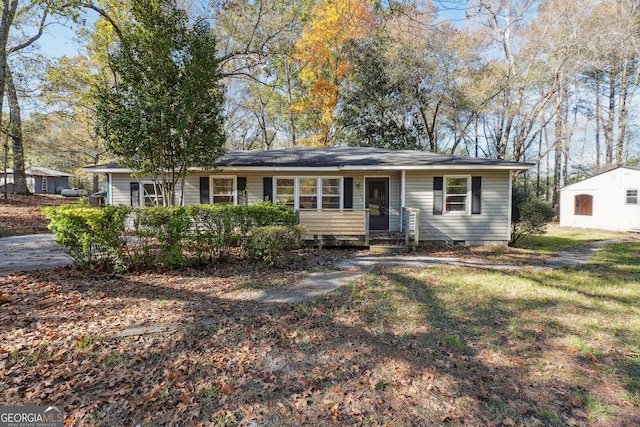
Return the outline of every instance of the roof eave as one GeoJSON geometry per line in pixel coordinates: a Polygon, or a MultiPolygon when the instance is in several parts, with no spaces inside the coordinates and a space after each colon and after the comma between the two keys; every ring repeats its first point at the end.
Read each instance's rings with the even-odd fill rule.
{"type": "MultiPolygon", "coordinates": [[[[289,167],[283,166],[229,166],[221,165],[217,168],[222,171],[261,171],[284,172],[305,172],[312,171],[325,172],[387,170],[401,171],[430,170],[438,171],[449,170],[516,170],[530,170],[535,165],[531,164],[484,165],[470,164],[449,165],[447,164],[436,164],[434,165],[408,165],[404,166],[396,165],[354,165],[332,166],[293,166],[289,167]]],[[[132,174],[133,170],[126,168],[84,168],[83,170],[88,173],[105,173],[109,174],[118,173],[123,173],[132,174]]],[[[196,168],[189,168],[193,172],[207,172],[212,169],[196,168]]]]}

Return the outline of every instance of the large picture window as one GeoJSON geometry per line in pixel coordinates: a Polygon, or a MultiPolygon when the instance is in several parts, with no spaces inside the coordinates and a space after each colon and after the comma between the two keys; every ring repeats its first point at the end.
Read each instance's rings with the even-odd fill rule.
{"type": "Polygon", "coordinates": [[[342,209],[342,177],[276,177],[274,180],[274,199],[276,203],[282,203],[297,209],[342,209]]]}
{"type": "Polygon", "coordinates": [[[469,177],[463,176],[454,176],[450,177],[445,177],[445,211],[448,213],[467,213],[468,209],[469,177]]]}

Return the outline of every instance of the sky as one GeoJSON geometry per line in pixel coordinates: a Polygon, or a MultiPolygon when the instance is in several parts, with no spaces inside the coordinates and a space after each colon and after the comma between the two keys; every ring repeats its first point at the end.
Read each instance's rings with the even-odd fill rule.
{"type": "MultiPolygon", "coordinates": [[[[58,23],[52,23],[48,25],[44,33],[38,41],[38,44],[44,54],[51,57],[74,56],[82,53],[83,47],[77,40],[75,32],[76,24],[75,27],[71,21],[66,25],[58,23]]],[[[440,0],[435,2],[440,10],[440,14],[441,18],[454,23],[464,22],[465,12],[469,0],[440,0]]],[[[87,21],[98,18],[96,14],[92,12],[88,12],[87,21]]]]}
{"type": "Polygon", "coordinates": [[[76,30],[77,26],[71,22],[66,25],[59,23],[52,23],[47,26],[44,33],[40,38],[37,43],[40,47],[42,53],[51,57],[74,56],[80,53],[83,49],[81,45],[77,40],[76,30]]]}
{"type": "Polygon", "coordinates": [[[51,24],[38,41],[42,52],[48,56],[55,57],[59,57],[64,55],[69,56],[75,56],[80,52],[81,48],[80,44],[75,41],[76,36],[74,30],[59,24],[51,24]]]}

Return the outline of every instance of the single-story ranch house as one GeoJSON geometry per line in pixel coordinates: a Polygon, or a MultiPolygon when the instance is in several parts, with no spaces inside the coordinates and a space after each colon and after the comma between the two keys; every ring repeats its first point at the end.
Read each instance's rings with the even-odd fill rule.
{"type": "MultiPolygon", "coordinates": [[[[485,244],[507,244],[510,238],[511,194],[512,172],[528,169],[534,165],[517,162],[437,154],[419,151],[401,151],[372,148],[330,148],[301,148],[266,151],[229,151],[217,163],[218,171],[196,170],[185,179],[184,204],[252,204],[265,200],[287,204],[297,210],[300,222],[309,234],[338,236],[382,232],[419,231],[419,240],[472,245],[485,244]]],[[[151,180],[133,178],[132,171],[114,164],[85,168],[87,172],[106,174],[107,204],[137,206],[154,204],[155,191],[151,180]]]]}
{"type": "Polygon", "coordinates": [[[619,167],[567,186],[560,190],[560,226],[601,229],[616,231],[640,231],[640,167],[619,167]]]}

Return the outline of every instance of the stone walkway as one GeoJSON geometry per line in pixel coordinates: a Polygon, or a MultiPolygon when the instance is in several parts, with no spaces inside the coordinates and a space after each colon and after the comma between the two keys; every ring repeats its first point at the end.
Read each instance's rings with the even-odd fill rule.
{"type": "MultiPolygon", "coordinates": [[[[300,283],[285,290],[260,291],[246,291],[230,295],[226,298],[232,300],[252,301],[260,303],[297,303],[333,291],[347,284],[380,264],[397,266],[424,267],[443,265],[463,266],[477,268],[516,270],[524,267],[510,264],[490,264],[464,260],[456,258],[435,257],[427,255],[418,254],[412,255],[378,256],[357,256],[345,261],[337,266],[342,270],[319,273],[313,273],[303,279],[300,283]]],[[[567,266],[572,267],[589,262],[597,251],[608,244],[620,242],[617,239],[590,243],[576,247],[568,251],[561,252],[558,257],[548,260],[544,266],[534,266],[538,268],[559,268],[567,266]]],[[[150,325],[152,326],[133,326],[117,332],[114,337],[119,338],[156,333],[167,333],[178,329],[176,325],[165,327],[150,325]]]]}
{"type": "MultiPolygon", "coordinates": [[[[490,264],[454,258],[436,257],[420,254],[414,255],[374,256],[357,256],[338,265],[341,271],[326,273],[315,273],[308,276],[299,284],[287,290],[278,290],[270,292],[262,291],[251,291],[234,294],[233,299],[246,300],[268,303],[288,303],[299,302],[332,291],[341,287],[360,276],[365,272],[372,270],[377,264],[414,267],[426,267],[440,265],[447,265],[480,268],[511,270],[520,269],[524,266],[509,264],[490,264]]],[[[585,244],[560,253],[558,257],[547,260],[546,264],[539,268],[551,268],[572,267],[589,262],[595,253],[605,245],[621,242],[617,240],[608,240],[585,244]]]]}
{"type": "Polygon", "coordinates": [[[18,236],[6,237],[0,238],[0,276],[21,271],[44,269],[53,268],[73,264],[73,259],[67,256],[64,252],[55,242],[55,234],[36,234],[34,235],[18,236]]]}

